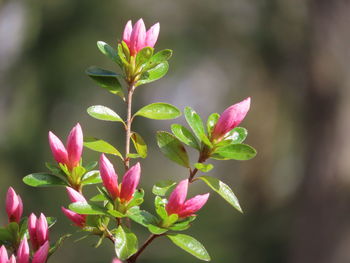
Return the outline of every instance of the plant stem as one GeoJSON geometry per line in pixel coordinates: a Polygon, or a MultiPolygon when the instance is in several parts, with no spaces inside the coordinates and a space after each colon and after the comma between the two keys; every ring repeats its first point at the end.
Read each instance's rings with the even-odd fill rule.
{"type": "Polygon", "coordinates": [[[127,112],[126,129],[126,133],[125,152],[125,159],[124,157],[125,170],[128,170],[130,165],[130,160],[128,156],[128,155],[130,152],[130,146],[131,130],[132,116],[131,118],[132,104],[132,97],[135,89],[135,85],[131,83],[128,89],[127,102],[126,100],[127,106],[127,112]]]}
{"type": "Polygon", "coordinates": [[[127,258],[127,263],[135,263],[137,259],[140,255],[146,248],[146,247],[150,245],[154,239],[162,235],[157,235],[153,234],[151,235],[150,235],[148,239],[145,242],[139,249],[135,254],[128,259],[127,258]]]}

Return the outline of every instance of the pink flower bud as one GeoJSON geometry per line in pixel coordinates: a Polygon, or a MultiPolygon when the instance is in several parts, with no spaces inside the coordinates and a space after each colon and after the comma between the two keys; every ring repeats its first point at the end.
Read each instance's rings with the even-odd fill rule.
{"type": "Polygon", "coordinates": [[[141,171],[140,163],[137,163],[137,164],[131,167],[125,174],[122,181],[120,194],[120,198],[122,202],[124,201],[128,201],[132,198],[140,179],[141,171]]]}
{"type": "Polygon", "coordinates": [[[55,134],[50,131],[49,134],[49,142],[52,153],[57,163],[67,164],[68,162],[68,154],[65,147],[61,141],[55,134]]]}
{"type": "Polygon", "coordinates": [[[202,195],[198,195],[186,201],[183,206],[182,209],[179,214],[178,214],[180,218],[184,218],[189,216],[194,215],[194,213],[201,209],[207,201],[209,197],[209,193],[202,195]]]}
{"type": "Polygon", "coordinates": [[[38,248],[39,247],[37,238],[36,233],[37,217],[33,213],[29,216],[28,221],[28,230],[30,238],[31,243],[33,248],[33,250],[37,250],[38,248]]]}
{"type": "Polygon", "coordinates": [[[39,246],[43,245],[47,240],[48,242],[49,236],[48,225],[46,217],[41,213],[39,218],[36,223],[36,235],[38,242],[39,246]]]}
{"type": "Polygon", "coordinates": [[[147,32],[146,35],[145,46],[151,47],[153,48],[155,44],[156,44],[160,29],[160,25],[161,24],[157,23],[151,27],[147,32]]]}
{"type": "Polygon", "coordinates": [[[9,258],[8,263],[16,263],[16,259],[14,255],[12,255],[10,259],[9,258]]]}
{"type": "Polygon", "coordinates": [[[212,139],[220,141],[224,135],[239,125],[246,115],[249,110],[250,106],[250,97],[249,97],[244,100],[238,103],[233,105],[228,108],[223,112],[214,128],[214,129],[211,136],[212,139]]]}
{"type": "Polygon", "coordinates": [[[34,255],[32,262],[33,263],[45,263],[47,259],[49,251],[50,246],[48,241],[46,241],[36,252],[34,255]]]}
{"type": "Polygon", "coordinates": [[[182,180],[176,187],[171,194],[169,198],[168,204],[166,206],[167,213],[170,215],[171,214],[178,214],[181,210],[184,203],[186,199],[188,188],[188,179],[184,180],[182,180]]]}
{"type": "Polygon", "coordinates": [[[26,238],[22,238],[24,239],[22,240],[17,251],[17,263],[29,263],[29,258],[30,252],[28,243],[26,238]]]}
{"type": "Polygon", "coordinates": [[[8,256],[7,251],[4,245],[3,244],[0,248],[0,263],[7,263],[8,261],[8,256]]]}
{"type": "Polygon", "coordinates": [[[131,55],[134,55],[143,48],[145,47],[145,43],[146,31],[145,25],[142,19],[139,19],[135,24],[131,33],[130,38],[130,47],[129,45],[131,55]]]}
{"type": "Polygon", "coordinates": [[[23,204],[21,199],[19,195],[18,196],[12,187],[10,187],[7,192],[6,199],[6,211],[8,215],[9,222],[15,222],[19,223],[23,212],[23,204]]]}
{"type": "Polygon", "coordinates": [[[111,262],[114,263],[121,263],[123,262],[116,258],[111,262]]]}
{"type": "Polygon", "coordinates": [[[133,21],[129,20],[126,25],[124,29],[123,36],[123,40],[129,47],[130,42],[130,38],[132,31],[133,27],[132,26],[132,22],[133,21]]]}
{"type": "Polygon", "coordinates": [[[159,23],[154,24],[146,33],[146,28],[144,23],[142,19],[140,19],[134,24],[136,25],[132,26],[132,22],[128,21],[124,29],[123,36],[123,40],[127,45],[129,47],[130,53],[133,56],[137,54],[140,50],[146,47],[154,47],[158,37],[160,28],[159,23]]]}
{"type": "Polygon", "coordinates": [[[81,127],[79,123],[76,124],[76,125],[71,131],[68,137],[67,142],[67,149],[69,162],[68,167],[72,169],[73,168],[79,165],[80,160],[81,158],[83,146],[83,133],[81,127]]]}
{"type": "Polygon", "coordinates": [[[85,215],[81,215],[74,212],[70,210],[63,207],[61,207],[61,208],[63,212],[69,220],[70,220],[76,225],[79,227],[84,227],[85,225],[86,220],[86,216],[85,215]]]}
{"type": "Polygon", "coordinates": [[[82,194],[70,187],[66,187],[67,192],[70,200],[71,200],[72,203],[79,202],[86,202],[86,200],[82,194]]]}
{"type": "Polygon", "coordinates": [[[188,189],[188,181],[187,179],[180,182],[171,194],[169,198],[168,204],[166,206],[167,215],[176,214],[181,218],[184,218],[192,215],[196,212],[203,207],[203,206],[207,201],[209,197],[209,193],[202,195],[198,195],[186,201],[185,202],[186,198],[188,189]]]}
{"type": "Polygon", "coordinates": [[[104,154],[102,154],[99,161],[100,171],[101,177],[103,181],[103,184],[113,199],[115,199],[119,196],[118,177],[111,162],[107,159],[104,154]]]}

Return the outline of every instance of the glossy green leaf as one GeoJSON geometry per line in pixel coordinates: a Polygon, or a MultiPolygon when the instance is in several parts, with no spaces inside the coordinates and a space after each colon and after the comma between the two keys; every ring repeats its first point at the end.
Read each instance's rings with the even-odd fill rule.
{"type": "Polygon", "coordinates": [[[239,144],[243,143],[243,142],[246,138],[248,134],[248,130],[242,127],[236,127],[226,135],[225,136],[225,140],[229,140],[231,144],[239,144]]]}
{"type": "Polygon", "coordinates": [[[98,164],[98,162],[97,161],[93,161],[91,162],[84,166],[84,167],[86,171],[90,171],[94,169],[98,164]]]}
{"type": "Polygon", "coordinates": [[[90,137],[86,137],[88,138],[84,138],[84,146],[94,151],[115,155],[123,159],[123,158],[120,152],[113,146],[107,142],[103,140],[96,138],[90,137]]]}
{"type": "Polygon", "coordinates": [[[128,228],[121,226],[119,226],[116,231],[115,236],[115,250],[117,255],[119,259],[124,260],[128,259],[131,256],[137,252],[138,248],[138,241],[136,235],[129,230],[128,228]]]}
{"type": "Polygon", "coordinates": [[[189,168],[190,167],[189,162],[189,158],[185,148],[177,138],[168,132],[160,131],[158,132],[157,133],[157,143],[161,151],[166,157],[175,162],[187,168],[189,168]]]}
{"type": "Polygon", "coordinates": [[[192,237],[188,235],[180,234],[167,234],[166,236],[176,245],[187,252],[200,259],[204,261],[209,261],[211,260],[209,254],[201,243],[192,237]]]}
{"type": "Polygon", "coordinates": [[[140,210],[139,207],[132,207],[134,208],[130,208],[127,212],[127,216],[135,222],[146,227],[150,224],[152,224],[156,225],[158,222],[157,218],[155,216],[148,212],[144,210],[140,210]]]}
{"type": "Polygon", "coordinates": [[[143,65],[144,64],[149,61],[153,54],[154,49],[150,47],[145,47],[137,53],[136,58],[136,65],[139,66],[143,65]]]}
{"type": "Polygon", "coordinates": [[[152,234],[156,234],[157,235],[163,234],[168,231],[168,229],[159,227],[159,226],[154,225],[150,224],[149,226],[148,224],[148,229],[152,234]]]}
{"type": "Polygon", "coordinates": [[[179,124],[172,124],[171,127],[171,129],[174,135],[182,142],[189,146],[198,150],[200,150],[200,146],[197,141],[195,137],[188,129],[183,126],[179,124]]]}
{"type": "Polygon", "coordinates": [[[218,113],[213,113],[208,117],[207,124],[207,130],[209,135],[211,134],[220,116],[218,113]]]}
{"type": "Polygon", "coordinates": [[[60,178],[54,175],[46,173],[35,173],[27,175],[23,178],[23,182],[28,185],[34,187],[41,187],[60,186],[67,186],[67,183],[60,178]]]}
{"type": "Polygon", "coordinates": [[[90,201],[95,202],[101,202],[109,200],[102,194],[98,194],[96,195],[91,198],[90,197],[90,201]]]}
{"type": "Polygon", "coordinates": [[[91,78],[101,87],[108,90],[110,92],[119,96],[123,98],[124,97],[124,93],[123,92],[122,87],[118,79],[118,75],[114,72],[93,66],[91,67],[90,67],[86,70],[86,74],[91,78]]]}
{"type": "Polygon", "coordinates": [[[146,158],[147,156],[147,146],[145,142],[141,136],[137,133],[136,132],[132,132],[131,138],[134,146],[138,154],[141,158],[146,158]]]}
{"type": "Polygon", "coordinates": [[[142,74],[140,79],[137,83],[136,86],[138,86],[152,82],[157,80],[163,77],[167,72],[169,68],[169,65],[167,61],[163,61],[153,68],[150,69],[146,71],[142,74]]]}
{"type": "Polygon", "coordinates": [[[191,108],[190,107],[186,107],[184,111],[186,120],[198,139],[207,145],[211,147],[212,146],[205,132],[204,126],[200,116],[191,108]]]}
{"type": "Polygon", "coordinates": [[[92,170],[84,175],[82,179],[82,184],[85,185],[95,184],[102,183],[102,179],[98,170],[92,170]]]}
{"type": "Polygon", "coordinates": [[[170,104],[164,103],[152,103],[142,108],[137,112],[136,112],[134,116],[140,116],[148,118],[153,119],[159,120],[174,119],[180,116],[181,116],[181,111],[176,107],[170,104]]]}
{"type": "Polygon", "coordinates": [[[255,149],[248,145],[244,144],[231,144],[226,146],[220,147],[215,150],[211,156],[211,158],[217,159],[220,160],[227,160],[231,159],[238,160],[247,160],[251,159],[255,157],[257,153],[255,149]]]}
{"type": "Polygon", "coordinates": [[[159,196],[166,196],[170,194],[175,187],[177,183],[177,182],[170,180],[164,180],[157,182],[153,187],[152,189],[152,193],[159,196]]]}
{"type": "Polygon", "coordinates": [[[69,209],[79,214],[88,215],[108,215],[107,210],[105,207],[91,203],[85,202],[76,202],[69,205],[69,209]]]}
{"type": "Polygon", "coordinates": [[[163,224],[165,220],[166,222],[168,218],[168,216],[167,212],[165,208],[167,201],[167,200],[160,197],[161,196],[156,196],[155,199],[155,208],[156,212],[158,215],[163,221],[163,224]]]}
{"type": "Polygon", "coordinates": [[[121,65],[121,62],[119,57],[118,54],[117,50],[116,50],[106,43],[102,41],[98,41],[97,44],[98,49],[106,56],[119,65],[121,65]]]}
{"type": "Polygon", "coordinates": [[[239,202],[237,198],[233,192],[230,187],[221,181],[214,177],[208,176],[202,176],[200,177],[196,178],[201,180],[204,182],[212,189],[216,192],[230,204],[240,212],[242,213],[242,210],[240,206],[239,202]]]}
{"type": "Polygon", "coordinates": [[[165,49],[158,52],[152,56],[144,68],[146,70],[148,70],[155,67],[156,66],[160,63],[162,62],[170,59],[172,55],[172,50],[168,49],[165,49]]]}
{"type": "Polygon", "coordinates": [[[96,106],[92,106],[87,109],[87,113],[94,118],[101,120],[107,121],[111,121],[120,122],[124,123],[120,116],[108,107],[100,105],[94,105],[96,106]]]}
{"type": "Polygon", "coordinates": [[[121,44],[118,44],[117,51],[118,49],[118,55],[120,59],[121,63],[121,67],[129,67],[129,63],[130,53],[128,48],[125,42],[123,40],[121,44]]]}
{"type": "Polygon", "coordinates": [[[203,172],[208,172],[213,169],[214,166],[212,164],[196,163],[195,162],[194,167],[203,172]]]}
{"type": "Polygon", "coordinates": [[[195,220],[196,218],[196,216],[191,216],[181,221],[176,223],[169,227],[170,230],[177,231],[181,231],[186,230],[191,226],[191,222],[195,220]]]}

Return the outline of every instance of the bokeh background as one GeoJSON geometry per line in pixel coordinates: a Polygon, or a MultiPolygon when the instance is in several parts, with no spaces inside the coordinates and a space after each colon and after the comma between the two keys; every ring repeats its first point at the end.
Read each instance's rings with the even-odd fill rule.
{"type": "MultiPolygon", "coordinates": [[[[11,184],[23,196],[26,213],[42,211],[60,219],[52,231],[52,239],[56,239],[60,233],[75,231],[60,211],[60,206],[69,203],[62,189],[32,189],[22,183],[21,178],[27,174],[46,170],[44,162],[52,160],[47,141],[47,131],[52,130],[63,139],[76,122],[80,122],[86,135],[97,136],[115,144],[122,150],[123,131],[119,125],[93,120],[84,111],[88,106],[99,104],[109,106],[121,115],[125,113],[123,103],[95,85],[83,72],[89,65],[97,65],[111,70],[115,66],[96,49],[96,40],[102,40],[115,45],[120,38],[126,20],[143,17],[148,27],[159,20],[162,31],[156,48],[172,48],[174,52],[166,78],[140,88],[136,93],[135,109],[152,102],[162,101],[174,104],[180,108],[190,105],[205,118],[212,112],[221,112],[228,106],[248,96],[253,97],[251,110],[242,125],[250,130],[247,141],[260,152],[254,160],[243,162],[213,162],[216,169],[209,173],[218,177],[232,187],[239,198],[245,214],[239,214],[214,193],[190,232],[207,247],[215,263],[345,263],[350,262],[350,58],[350,2],[345,0],[215,0],[131,0],[127,1],[111,0],[0,0],[0,197],[4,200],[6,190],[11,184]]],[[[150,157],[142,162],[143,168],[142,187],[149,192],[154,182],[166,178],[185,179],[185,170],[164,158],[156,147],[154,136],[156,130],[168,130],[172,121],[155,121],[138,118],[135,122],[135,130],[141,132],[150,147],[150,157]]],[[[108,242],[99,249],[93,249],[94,238],[75,243],[76,233],[52,258],[51,263],[66,262],[110,262],[113,250],[108,242]]],[[[142,256],[140,263],[173,262],[191,263],[199,261],[174,246],[167,240],[158,239],[142,256]]],[[[192,189],[192,194],[205,192],[207,188],[198,182],[192,189]]],[[[86,149],[83,160],[95,160],[99,155],[86,149]]],[[[3,201],[0,205],[0,223],[6,224],[5,206],[3,201]]],[[[145,206],[151,208],[153,196],[148,193],[145,206]]]]}

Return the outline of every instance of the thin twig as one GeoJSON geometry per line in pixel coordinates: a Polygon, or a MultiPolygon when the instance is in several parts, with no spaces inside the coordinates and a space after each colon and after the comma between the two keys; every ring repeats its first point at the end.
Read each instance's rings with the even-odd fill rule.
{"type": "Polygon", "coordinates": [[[125,151],[125,159],[124,157],[125,170],[128,170],[130,165],[130,159],[128,156],[130,152],[130,145],[131,131],[132,115],[131,117],[132,109],[132,99],[133,93],[135,89],[135,85],[134,84],[130,84],[130,86],[128,89],[127,102],[126,100],[127,106],[127,111],[126,128],[126,132],[125,151]]]}
{"type": "Polygon", "coordinates": [[[127,258],[127,263],[135,263],[137,259],[140,255],[147,247],[148,246],[151,244],[154,239],[162,235],[157,235],[153,234],[149,236],[149,237],[136,253],[128,259],[127,258]]]}

